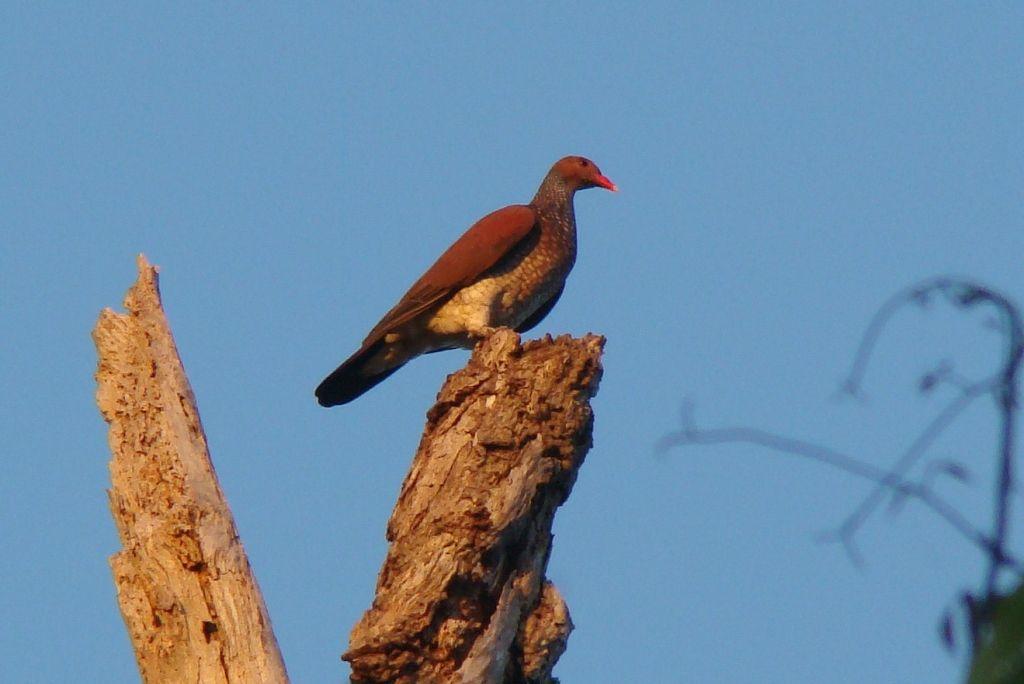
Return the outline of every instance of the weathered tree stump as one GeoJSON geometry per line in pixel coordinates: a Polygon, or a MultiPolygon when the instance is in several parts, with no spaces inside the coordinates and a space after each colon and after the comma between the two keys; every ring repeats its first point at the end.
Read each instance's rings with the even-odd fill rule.
{"type": "Polygon", "coordinates": [[[449,377],[430,412],[424,434],[388,526],[389,552],[379,576],[374,604],[353,629],[346,658],[353,667],[353,682],[482,682],[491,683],[546,682],[572,628],[565,602],[544,576],[552,542],[551,527],[556,509],[568,496],[591,442],[592,414],[589,401],[598,388],[603,338],[597,336],[548,338],[520,345],[517,334],[503,329],[476,347],[468,366],[449,377]]]}

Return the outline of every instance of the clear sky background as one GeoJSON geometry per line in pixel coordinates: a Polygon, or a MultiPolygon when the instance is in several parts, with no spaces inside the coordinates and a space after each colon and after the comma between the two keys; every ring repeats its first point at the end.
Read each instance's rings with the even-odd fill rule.
{"type": "MultiPolygon", "coordinates": [[[[555,673],[565,682],[956,682],[964,660],[941,649],[937,621],[959,592],[980,585],[981,555],[919,506],[871,519],[858,537],[866,565],[857,569],[839,546],[818,544],[814,534],[837,525],[869,487],[819,465],[737,444],[655,453],[656,440],[675,428],[684,397],[694,401],[701,425],[751,425],[829,444],[883,465],[896,457],[951,395],[919,396],[914,382],[943,357],[972,377],[993,369],[1000,341],[979,316],[912,310],[897,316],[867,377],[867,403],[831,401],[867,320],[888,294],[938,272],[972,275],[1024,300],[1024,11],[1019,3],[694,3],[485,6],[481,4],[246,5],[4,2],[0,15],[0,328],[2,339],[4,473],[0,480],[0,659],[4,681],[127,682],[137,677],[106,560],[119,546],[106,503],[106,429],[93,403],[95,355],[89,333],[102,306],[119,306],[141,251],[161,267],[164,302],[201,410],[215,463],[267,602],[294,682],[339,681],[349,630],[371,601],[389,514],[439,384],[468,358],[461,350],[419,359],[351,406],[318,408],[311,391],[446,246],[477,218],[503,205],[528,201],[552,162],[566,154],[588,155],[622,188],[616,195],[593,189],[577,196],[580,255],[561,302],[534,334],[600,332],[608,337],[593,449],[558,520],[549,576],[565,594],[577,627],[555,673]]],[[[941,485],[980,524],[986,524],[995,420],[982,402],[931,453],[964,461],[976,475],[970,486],[941,485]]]]}

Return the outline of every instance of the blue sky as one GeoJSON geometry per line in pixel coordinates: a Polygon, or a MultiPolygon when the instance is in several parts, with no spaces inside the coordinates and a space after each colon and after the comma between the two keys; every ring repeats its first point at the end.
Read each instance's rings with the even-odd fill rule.
{"type": "MultiPolygon", "coordinates": [[[[868,374],[866,403],[831,401],[870,314],[896,288],[936,273],[969,274],[1024,300],[1024,10],[1014,3],[738,3],[498,7],[485,4],[217,5],[7,3],[0,11],[0,246],[4,458],[0,654],[9,681],[134,681],[136,674],[105,559],[119,547],[106,506],[106,430],[93,404],[95,353],[88,334],[101,307],[119,304],[141,251],[161,267],[164,302],[199,403],[216,466],[263,590],[294,682],[339,681],[348,631],[371,600],[388,515],[439,384],[468,357],[462,350],[419,359],[349,407],[321,410],[311,391],[446,246],[477,218],[498,207],[528,200],[551,163],[565,154],[589,155],[622,190],[578,195],[579,259],[560,304],[534,334],[600,332],[608,338],[593,447],[569,501],[559,513],[549,575],[566,596],[577,628],[555,673],[565,682],[953,682],[964,664],[939,646],[937,620],[959,591],[976,587],[984,569],[978,554],[919,506],[871,519],[858,537],[864,568],[813,537],[838,523],[867,492],[867,485],[810,463],[737,445],[654,453],[656,440],[676,427],[683,398],[691,399],[704,426],[745,424],[827,443],[883,465],[895,458],[950,395],[919,396],[914,381],[941,358],[952,358],[964,374],[984,375],[995,363],[1000,340],[975,316],[908,310],[895,319],[868,374]]],[[[979,403],[934,447],[933,456],[967,462],[976,479],[942,489],[980,524],[986,520],[995,421],[989,406],[979,403]]]]}

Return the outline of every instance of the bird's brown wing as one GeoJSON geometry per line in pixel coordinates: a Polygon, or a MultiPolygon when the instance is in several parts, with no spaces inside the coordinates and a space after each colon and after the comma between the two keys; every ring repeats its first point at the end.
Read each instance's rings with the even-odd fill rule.
{"type": "Polygon", "coordinates": [[[533,209],[524,205],[513,205],[498,210],[482,218],[472,226],[413,284],[409,290],[369,333],[362,346],[366,348],[376,343],[380,338],[423,313],[441,304],[459,289],[467,285],[489,269],[537,228],[537,218],[533,209]]]}

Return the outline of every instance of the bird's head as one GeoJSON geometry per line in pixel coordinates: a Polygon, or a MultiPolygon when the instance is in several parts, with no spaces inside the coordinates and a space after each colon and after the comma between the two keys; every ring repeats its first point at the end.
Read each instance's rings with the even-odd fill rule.
{"type": "Polygon", "coordinates": [[[615,192],[618,188],[612,181],[602,174],[597,165],[588,159],[580,156],[568,156],[559,160],[552,168],[549,175],[557,175],[571,191],[596,187],[600,187],[615,192]]]}

